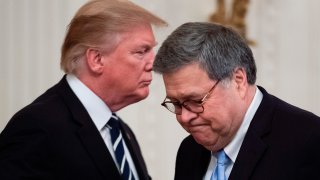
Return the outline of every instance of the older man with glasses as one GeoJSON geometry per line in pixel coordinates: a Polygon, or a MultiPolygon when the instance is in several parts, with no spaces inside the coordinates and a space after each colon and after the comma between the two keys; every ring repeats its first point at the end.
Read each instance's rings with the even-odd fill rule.
{"type": "Polygon", "coordinates": [[[160,104],[176,115],[177,120],[190,135],[184,139],[179,148],[176,161],[175,180],[216,180],[259,180],[320,179],[319,165],[320,161],[320,118],[311,113],[293,106],[268,93],[264,88],[255,85],[256,77],[256,67],[252,52],[244,40],[235,32],[231,29],[217,24],[193,22],[184,24],[176,29],[164,42],[159,50],[154,63],[153,70],[163,75],[166,92],[166,99],[160,104]]]}
{"type": "Polygon", "coordinates": [[[181,103],[178,101],[173,101],[169,99],[166,97],[164,101],[160,104],[163,106],[169,110],[169,111],[178,115],[181,115],[182,113],[182,107],[186,108],[186,109],[195,113],[202,113],[204,110],[203,104],[205,103],[207,99],[213,91],[216,86],[220,81],[216,81],[216,82],[209,91],[201,100],[186,100],[181,103]]]}

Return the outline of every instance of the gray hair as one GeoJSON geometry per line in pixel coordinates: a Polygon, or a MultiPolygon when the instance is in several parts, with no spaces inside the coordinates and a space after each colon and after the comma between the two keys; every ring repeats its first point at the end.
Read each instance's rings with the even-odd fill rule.
{"type": "Polygon", "coordinates": [[[242,68],[245,70],[247,77],[248,84],[254,84],[256,80],[256,67],[252,52],[251,50],[242,37],[232,29],[218,24],[201,22],[192,22],[190,23],[186,23],[177,28],[163,43],[157,53],[153,67],[154,71],[161,74],[171,73],[186,65],[193,63],[199,63],[200,67],[206,71],[210,79],[219,80],[230,79],[237,68],[242,68]]]}

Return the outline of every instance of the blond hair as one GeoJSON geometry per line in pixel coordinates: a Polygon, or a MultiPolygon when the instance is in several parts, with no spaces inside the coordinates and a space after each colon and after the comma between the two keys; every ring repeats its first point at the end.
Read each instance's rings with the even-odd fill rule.
{"type": "Polygon", "coordinates": [[[75,73],[80,60],[84,57],[86,50],[90,47],[98,47],[108,42],[107,47],[104,46],[104,51],[109,52],[116,47],[117,43],[118,35],[130,30],[133,27],[140,24],[149,24],[159,26],[164,26],[168,24],[165,21],[141,7],[127,0],[91,0],[82,6],[77,12],[71,21],[69,25],[61,51],[61,60],[60,65],[62,70],[66,73],[75,73]]]}

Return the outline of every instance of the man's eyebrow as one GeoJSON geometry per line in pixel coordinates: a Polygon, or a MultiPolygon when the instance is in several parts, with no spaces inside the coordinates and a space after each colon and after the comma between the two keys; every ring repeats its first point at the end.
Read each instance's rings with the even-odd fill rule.
{"type": "Polygon", "coordinates": [[[188,99],[192,100],[194,98],[202,98],[201,95],[201,94],[194,92],[192,92],[192,93],[184,95],[180,95],[179,97],[171,97],[167,95],[166,98],[172,101],[181,101],[190,100],[188,99]]]}
{"type": "Polygon", "coordinates": [[[179,100],[173,97],[167,96],[166,95],[166,99],[170,100],[171,101],[179,101],[179,100]]]}
{"type": "Polygon", "coordinates": [[[151,49],[155,47],[155,45],[146,43],[142,43],[144,44],[141,44],[137,47],[140,48],[147,49],[151,49]]]}
{"type": "Polygon", "coordinates": [[[145,47],[143,46],[148,47],[154,47],[158,45],[158,42],[156,41],[154,42],[141,42],[140,46],[145,47]]]}

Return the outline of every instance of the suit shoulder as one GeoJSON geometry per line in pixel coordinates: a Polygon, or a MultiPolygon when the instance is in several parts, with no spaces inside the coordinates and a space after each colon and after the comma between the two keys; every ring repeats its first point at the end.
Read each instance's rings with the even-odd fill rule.
{"type": "Polygon", "coordinates": [[[263,98],[262,103],[264,108],[272,109],[272,111],[268,111],[274,113],[274,115],[281,117],[284,119],[311,119],[312,121],[317,120],[315,121],[320,121],[320,117],[319,117],[311,112],[308,111],[293,105],[287,102],[286,102],[279,98],[273,95],[269,94],[266,90],[259,86],[258,85],[259,90],[263,93],[263,98]]]}
{"type": "Polygon", "coordinates": [[[276,98],[278,103],[277,102],[275,114],[277,117],[281,117],[285,119],[297,120],[304,123],[305,122],[313,123],[315,126],[320,127],[320,117],[311,112],[298,107],[288,103],[280,99],[276,98]]]}
{"type": "Polygon", "coordinates": [[[60,111],[65,111],[67,108],[65,104],[59,95],[55,94],[51,94],[45,97],[43,96],[42,95],[41,99],[38,99],[26,106],[16,113],[13,117],[14,120],[14,118],[22,116],[27,117],[31,116],[37,118],[35,117],[40,117],[50,118],[59,116],[59,114],[65,114],[60,111]]]}
{"type": "Polygon", "coordinates": [[[39,98],[30,104],[26,106],[14,114],[6,126],[3,131],[13,130],[18,131],[24,129],[24,130],[29,129],[44,129],[47,127],[54,127],[54,124],[57,124],[57,120],[65,118],[69,114],[66,106],[61,98],[56,94],[52,94],[43,95],[39,98]]]}
{"type": "Polygon", "coordinates": [[[198,179],[204,175],[208,166],[210,159],[210,151],[206,149],[201,145],[197,143],[191,135],[190,135],[184,139],[180,145],[176,159],[175,175],[175,179],[198,179]]]}
{"type": "Polygon", "coordinates": [[[197,154],[201,154],[207,151],[203,146],[197,143],[191,135],[189,135],[182,141],[178,151],[178,155],[185,156],[190,156],[197,154]]]}
{"type": "Polygon", "coordinates": [[[183,140],[181,144],[183,146],[197,146],[198,144],[190,134],[189,136],[188,136],[185,138],[183,140]]]}

